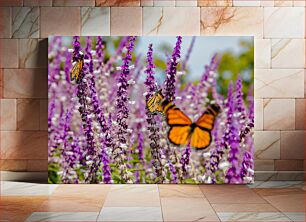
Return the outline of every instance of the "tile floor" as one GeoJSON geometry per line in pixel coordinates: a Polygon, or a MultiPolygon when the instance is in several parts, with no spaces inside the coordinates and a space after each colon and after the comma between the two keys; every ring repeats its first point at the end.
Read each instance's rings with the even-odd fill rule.
{"type": "Polygon", "coordinates": [[[305,187],[303,182],[284,181],[280,182],[257,182],[250,186],[242,185],[54,185],[1,181],[0,221],[114,221],[194,221],[305,221],[305,187]]]}

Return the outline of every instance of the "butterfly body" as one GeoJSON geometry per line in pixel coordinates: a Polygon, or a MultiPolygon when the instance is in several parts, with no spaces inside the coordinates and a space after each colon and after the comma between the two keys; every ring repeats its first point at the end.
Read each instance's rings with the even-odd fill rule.
{"type": "Polygon", "coordinates": [[[168,132],[168,138],[170,142],[176,145],[185,145],[190,144],[190,146],[199,149],[204,149],[208,147],[212,141],[211,132],[213,128],[215,119],[220,111],[220,107],[214,104],[210,105],[198,119],[194,122],[173,103],[165,99],[160,91],[153,95],[153,100],[151,100],[151,103],[147,103],[147,107],[149,111],[161,113],[166,117],[166,121],[170,128],[168,132]]]}

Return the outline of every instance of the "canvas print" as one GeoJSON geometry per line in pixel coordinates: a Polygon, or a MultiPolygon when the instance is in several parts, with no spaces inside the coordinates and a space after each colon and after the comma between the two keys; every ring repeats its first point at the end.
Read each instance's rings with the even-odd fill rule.
{"type": "Polygon", "coordinates": [[[254,149],[253,138],[254,116],[254,95],[253,91],[254,73],[254,50],[253,37],[193,37],[189,36],[155,37],[117,36],[109,37],[50,36],[49,40],[48,57],[49,64],[48,85],[49,100],[48,113],[48,160],[49,164],[48,175],[48,183],[95,184],[145,184],[160,183],[183,184],[239,184],[252,183],[254,179],[254,149]]]}

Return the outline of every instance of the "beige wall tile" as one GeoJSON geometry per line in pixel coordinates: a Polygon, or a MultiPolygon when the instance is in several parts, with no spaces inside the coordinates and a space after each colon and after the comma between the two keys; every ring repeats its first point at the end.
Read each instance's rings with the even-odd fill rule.
{"type": "Polygon", "coordinates": [[[1,0],[0,2],[0,6],[2,7],[11,6],[22,6],[23,4],[23,0],[1,0]]]}
{"type": "Polygon", "coordinates": [[[81,35],[91,36],[104,35],[110,35],[110,8],[108,7],[82,7],[81,10],[81,35]]]}
{"type": "Polygon", "coordinates": [[[306,2],[303,0],[293,0],[293,6],[298,7],[305,7],[306,6],[306,2]]]}
{"type": "Polygon", "coordinates": [[[305,24],[305,9],[298,7],[265,7],[264,10],[264,37],[267,38],[304,38],[305,24]]]}
{"type": "Polygon", "coordinates": [[[27,161],[25,160],[2,160],[4,159],[0,160],[0,170],[5,171],[26,171],[27,169],[27,161]]]}
{"type": "Polygon", "coordinates": [[[39,28],[40,12],[38,7],[13,7],[12,10],[12,37],[15,38],[39,38],[39,28]]]}
{"type": "Polygon", "coordinates": [[[279,7],[284,6],[282,7],[289,6],[293,6],[293,0],[274,0],[274,6],[279,7]]]}
{"type": "Polygon", "coordinates": [[[263,130],[263,99],[255,99],[254,102],[254,115],[255,113],[254,122],[255,124],[254,129],[257,130],[263,130]]]}
{"type": "Polygon", "coordinates": [[[270,6],[274,6],[274,0],[261,0],[261,6],[267,6],[265,7],[270,6]]]}
{"type": "Polygon", "coordinates": [[[295,129],[300,130],[306,129],[305,128],[305,123],[306,125],[305,118],[305,114],[306,116],[305,110],[305,106],[306,100],[304,99],[296,99],[295,102],[295,129]]]}
{"type": "Polygon", "coordinates": [[[165,8],[159,7],[143,7],[143,34],[146,35],[200,35],[200,24],[199,20],[200,16],[200,9],[196,7],[163,7],[165,8]],[[174,13],[177,16],[173,17],[174,13]],[[194,16],[188,16],[192,14],[194,16]]]}
{"type": "Polygon", "coordinates": [[[153,4],[154,0],[141,0],[140,4],[141,2],[141,6],[153,6],[154,2],[153,4]]]}
{"type": "Polygon", "coordinates": [[[39,100],[31,99],[18,99],[17,102],[17,130],[39,130],[39,121],[40,119],[39,114],[40,106],[40,102],[39,100]]]}
{"type": "Polygon", "coordinates": [[[3,97],[3,69],[0,69],[0,99],[4,98],[3,97]]]}
{"type": "Polygon", "coordinates": [[[254,136],[254,155],[255,159],[265,159],[263,160],[272,159],[280,159],[280,132],[278,131],[255,131],[254,136]]]}
{"type": "Polygon", "coordinates": [[[264,99],[264,130],[290,130],[295,128],[295,100],[293,99],[264,99]]]}
{"type": "Polygon", "coordinates": [[[126,6],[124,7],[132,6],[130,7],[140,6],[140,0],[96,0],[96,6],[126,6]]]}
{"type": "Polygon", "coordinates": [[[16,100],[14,99],[1,99],[0,102],[0,115],[0,129],[3,130],[16,130],[16,100]]]}
{"type": "Polygon", "coordinates": [[[304,161],[302,160],[275,160],[275,170],[278,171],[303,171],[304,169],[304,161]]]}
{"type": "Polygon", "coordinates": [[[48,171],[48,160],[46,159],[44,160],[27,160],[27,171],[36,172],[41,172],[48,171]]]}
{"type": "Polygon", "coordinates": [[[0,64],[0,68],[18,68],[18,40],[14,39],[0,39],[0,57],[1,55],[0,64]]]}
{"type": "Polygon", "coordinates": [[[7,98],[47,98],[47,69],[4,69],[4,97],[7,98]]]}
{"type": "Polygon", "coordinates": [[[201,7],[201,34],[204,35],[253,35],[258,38],[261,38],[263,35],[263,8],[257,7],[201,7]]]}
{"type": "Polygon", "coordinates": [[[305,66],[305,40],[303,39],[272,39],[272,67],[275,68],[304,68],[305,66]]]}
{"type": "Polygon", "coordinates": [[[111,35],[141,35],[142,33],[142,8],[140,7],[112,7],[111,10],[111,35]]]}
{"type": "Polygon", "coordinates": [[[0,38],[10,38],[11,36],[11,8],[7,7],[1,7],[0,10],[0,38]]]}
{"type": "Polygon", "coordinates": [[[48,100],[46,99],[44,100],[40,100],[40,113],[39,117],[40,117],[39,123],[40,127],[40,130],[48,130],[48,100]]]}
{"type": "Polygon", "coordinates": [[[211,6],[231,6],[233,5],[233,1],[231,0],[198,0],[198,6],[206,6],[204,7],[211,6]]]}
{"type": "Polygon", "coordinates": [[[47,146],[48,136],[47,132],[20,131],[1,131],[1,157],[4,159],[47,159],[47,146]]]}
{"type": "Polygon", "coordinates": [[[259,160],[255,159],[254,163],[254,167],[255,171],[273,171],[274,169],[274,160],[259,160]]]}
{"type": "Polygon", "coordinates": [[[175,6],[175,2],[177,1],[173,0],[153,0],[153,3],[154,7],[171,7],[175,6]]]}
{"type": "Polygon", "coordinates": [[[255,97],[258,98],[303,98],[304,94],[304,88],[303,84],[304,80],[304,69],[257,69],[254,82],[255,82],[255,97]]]}
{"type": "Polygon", "coordinates": [[[23,0],[24,4],[24,6],[52,6],[52,0],[23,0]]]}
{"type": "Polygon", "coordinates": [[[95,6],[95,0],[53,0],[53,6],[67,6],[65,7],[70,6],[95,6]]]}
{"type": "Polygon", "coordinates": [[[305,135],[306,137],[305,131],[282,131],[281,134],[281,159],[304,159],[305,139],[305,135]]]}
{"type": "Polygon", "coordinates": [[[233,6],[255,6],[259,7],[261,2],[260,0],[233,0],[233,6]]]}
{"type": "Polygon", "coordinates": [[[80,8],[76,7],[42,7],[41,10],[41,38],[46,38],[50,35],[80,35],[80,8]]]}
{"type": "Polygon", "coordinates": [[[306,98],[306,69],[304,69],[304,98],[306,98]]]}
{"type": "Polygon", "coordinates": [[[197,5],[197,0],[176,0],[176,6],[189,7],[196,7],[197,5]]]}
{"type": "Polygon", "coordinates": [[[19,67],[22,68],[47,68],[48,64],[47,56],[48,50],[48,40],[46,39],[40,39],[42,40],[36,39],[20,39],[19,42],[19,67]]]}
{"type": "Polygon", "coordinates": [[[271,66],[271,40],[269,39],[254,39],[254,60],[254,64],[255,68],[270,68],[271,66]]]}

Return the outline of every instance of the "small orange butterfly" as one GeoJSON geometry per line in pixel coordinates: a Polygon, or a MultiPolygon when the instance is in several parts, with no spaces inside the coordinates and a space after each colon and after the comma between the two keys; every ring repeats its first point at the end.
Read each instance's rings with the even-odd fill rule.
{"type": "Polygon", "coordinates": [[[71,71],[70,76],[71,81],[75,80],[78,81],[82,70],[83,69],[84,61],[84,56],[81,54],[79,58],[77,60],[71,71]]]}
{"type": "Polygon", "coordinates": [[[204,149],[208,147],[212,141],[211,132],[213,128],[215,120],[217,116],[220,111],[220,107],[214,104],[210,105],[204,113],[200,116],[196,122],[194,122],[174,104],[166,100],[161,93],[161,91],[158,91],[148,100],[147,107],[148,110],[153,113],[158,112],[163,114],[166,118],[167,123],[170,127],[168,134],[168,138],[170,142],[176,145],[186,145],[190,143],[190,146],[199,149],[204,149]]]}

